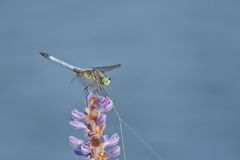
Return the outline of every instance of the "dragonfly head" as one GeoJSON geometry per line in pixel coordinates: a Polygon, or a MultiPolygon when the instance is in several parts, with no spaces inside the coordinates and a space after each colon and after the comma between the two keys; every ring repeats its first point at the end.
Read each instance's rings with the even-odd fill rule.
{"type": "Polygon", "coordinates": [[[111,82],[111,78],[105,75],[102,77],[102,83],[104,86],[108,86],[111,82]]]}

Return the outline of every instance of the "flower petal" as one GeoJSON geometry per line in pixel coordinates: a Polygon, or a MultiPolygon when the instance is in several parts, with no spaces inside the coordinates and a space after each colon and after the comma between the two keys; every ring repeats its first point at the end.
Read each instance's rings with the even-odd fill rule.
{"type": "Polygon", "coordinates": [[[92,92],[88,92],[86,98],[87,98],[87,102],[89,102],[89,101],[93,95],[93,93],[92,92]]]}
{"type": "Polygon", "coordinates": [[[99,96],[97,99],[98,104],[97,102],[98,105],[103,105],[106,101],[105,97],[103,96],[99,96]]]}
{"type": "Polygon", "coordinates": [[[85,142],[84,141],[80,139],[73,136],[69,136],[69,144],[73,146],[74,147],[76,147],[81,144],[85,142]]]}
{"type": "Polygon", "coordinates": [[[107,116],[105,114],[101,114],[101,115],[97,117],[96,123],[101,126],[101,125],[105,124],[107,116]]]}
{"type": "Polygon", "coordinates": [[[72,118],[76,120],[78,120],[82,119],[86,117],[86,114],[83,113],[76,109],[75,109],[71,112],[72,114],[72,118]]]}
{"type": "Polygon", "coordinates": [[[116,145],[119,141],[120,138],[119,137],[117,133],[113,134],[108,140],[107,138],[106,145],[112,146],[116,145]]]}
{"type": "Polygon", "coordinates": [[[100,138],[100,143],[103,143],[107,141],[108,137],[107,135],[102,135],[100,138]]]}
{"type": "Polygon", "coordinates": [[[117,146],[110,149],[110,150],[105,152],[105,157],[107,158],[116,157],[120,155],[120,148],[121,147],[117,146]]]}
{"type": "Polygon", "coordinates": [[[91,152],[91,150],[89,146],[85,144],[81,144],[78,148],[82,151],[83,154],[87,154],[91,152]]]}
{"type": "Polygon", "coordinates": [[[75,148],[74,151],[75,154],[79,156],[87,156],[83,154],[80,150],[75,148]]]}
{"type": "Polygon", "coordinates": [[[68,123],[72,126],[70,127],[72,127],[76,129],[82,129],[83,128],[84,129],[88,127],[83,123],[76,120],[73,120],[68,123]]]}
{"type": "Polygon", "coordinates": [[[74,151],[76,154],[81,156],[84,155],[86,156],[87,155],[91,152],[91,148],[87,145],[83,143],[78,146],[79,147],[74,148],[74,151]]]}
{"type": "Polygon", "coordinates": [[[112,110],[113,106],[113,103],[111,99],[108,99],[108,100],[104,108],[105,110],[105,112],[107,112],[111,110],[112,110]]]}
{"type": "Polygon", "coordinates": [[[100,102],[98,104],[100,107],[100,111],[103,112],[107,112],[111,110],[112,110],[113,106],[113,104],[112,100],[108,97],[101,97],[100,102]]]}

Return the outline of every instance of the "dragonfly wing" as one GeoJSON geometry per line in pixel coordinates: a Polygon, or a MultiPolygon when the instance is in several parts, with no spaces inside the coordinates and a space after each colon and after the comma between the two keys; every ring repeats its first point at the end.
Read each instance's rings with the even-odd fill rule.
{"type": "Polygon", "coordinates": [[[95,67],[93,68],[103,72],[107,72],[117,68],[121,67],[121,64],[116,64],[115,65],[103,66],[99,67],[95,67]]]}

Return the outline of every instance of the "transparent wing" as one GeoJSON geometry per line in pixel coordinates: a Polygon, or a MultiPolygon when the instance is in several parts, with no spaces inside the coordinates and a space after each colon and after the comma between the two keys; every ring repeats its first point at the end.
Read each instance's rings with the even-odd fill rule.
{"type": "Polygon", "coordinates": [[[107,72],[117,68],[121,67],[121,64],[116,64],[114,65],[105,66],[99,67],[95,67],[93,68],[103,72],[107,72]]]}

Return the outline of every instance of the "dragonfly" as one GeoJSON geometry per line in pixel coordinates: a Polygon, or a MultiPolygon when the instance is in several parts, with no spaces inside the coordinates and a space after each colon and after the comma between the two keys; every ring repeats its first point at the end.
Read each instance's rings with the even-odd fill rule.
{"type": "Polygon", "coordinates": [[[73,71],[75,75],[74,74],[74,78],[79,78],[81,82],[84,87],[85,94],[87,94],[90,90],[94,92],[95,94],[98,93],[99,95],[108,96],[108,95],[104,88],[105,87],[109,86],[111,82],[111,78],[107,75],[106,76],[106,72],[110,71],[117,68],[121,67],[121,64],[107,65],[109,66],[92,67],[87,69],[83,69],[67,63],[59,59],[52,56],[45,52],[40,52],[41,55],[49,60],[50,60],[63,66],[73,71]]]}

